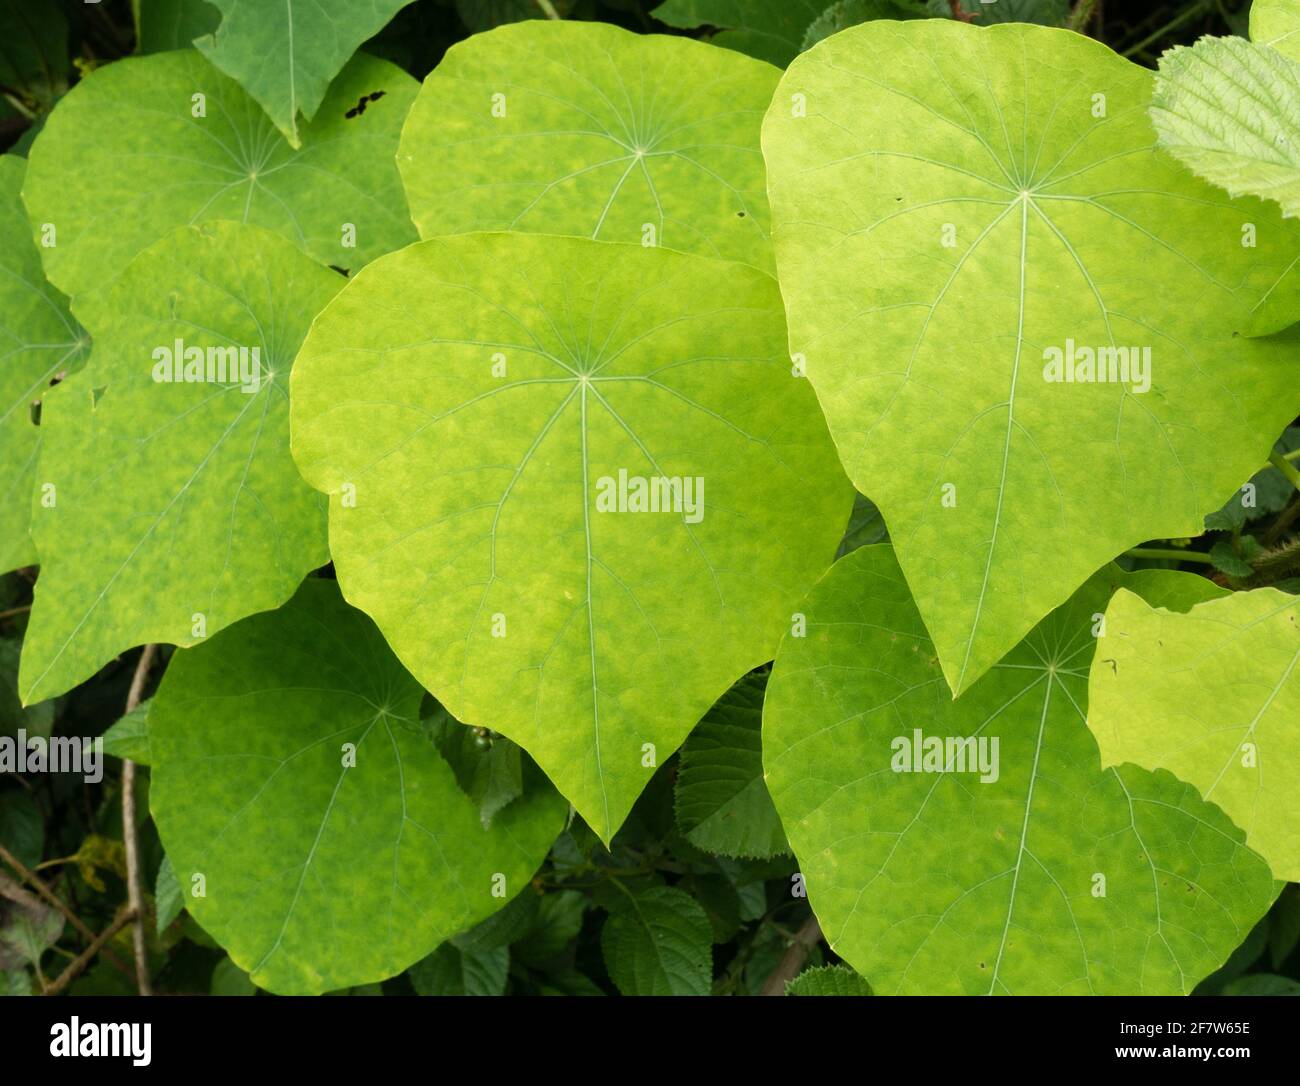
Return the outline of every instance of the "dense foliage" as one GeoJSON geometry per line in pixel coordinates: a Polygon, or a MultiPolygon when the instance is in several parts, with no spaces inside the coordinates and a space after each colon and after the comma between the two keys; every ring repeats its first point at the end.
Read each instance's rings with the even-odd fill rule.
{"type": "Polygon", "coordinates": [[[1300,994],[1300,0],[1183,0],[1132,6],[1085,0],[321,0],[260,5],[224,0],[0,0],[0,919],[0,992],[286,994],[1300,994]]]}

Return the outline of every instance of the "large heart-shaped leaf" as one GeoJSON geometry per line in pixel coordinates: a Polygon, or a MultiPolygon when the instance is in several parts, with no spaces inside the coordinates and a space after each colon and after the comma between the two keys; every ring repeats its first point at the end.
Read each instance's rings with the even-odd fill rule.
{"type": "Polygon", "coordinates": [[[90,340],[71,316],[65,299],[46,282],[37,249],[31,238],[19,195],[25,168],[24,160],[12,155],[0,156],[0,501],[5,511],[0,523],[0,573],[35,562],[36,554],[29,530],[31,501],[41,434],[35,406],[53,380],[80,367],[90,340]]]}
{"type": "Polygon", "coordinates": [[[292,150],[251,98],[192,49],[126,59],[97,69],[61,100],[32,148],[23,195],[37,236],[45,238],[41,252],[50,281],[71,295],[101,286],[134,256],[175,227],[207,220],[234,220],[262,225],[291,239],[321,262],[352,269],[415,238],[393,161],[400,125],[418,87],[408,75],[386,61],[359,55],[335,81],[315,121],[303,130],[302,149],[292,150]],[[362,96],[383,93],[361,113],[348,116],[362,96]]]}
{"type": "Polygon", "coordinates": [[[1250,12],[1250,34],[1252,41],[1277,49],[1295,61],[1300,61],[1300,4],[1293,0],[1253,0],[1250,12]]]}
{"type": "Polygon", "coordinates": [[[777,284],[756,269],[662,250],[522,233],[437,238],[386,256],[363,271],[317,319],[293,371],[293,454],[309,482],[330,494],[330,547],[344,594],[374,618],[403,662],[458,720],[502,731],[526,748],[607,843],[658,765],[737,678],[769,658],[795,603],[829,563],[849,513],[851,497],[807,383],[790,376],[777,284]]]}
{"type": "Polygon", "coordinates": [[[1095,649],[1093,632],[1114,586],[1121,583],[1155,600],[1185,608],[1216,590],[1199,577],[1162,571],[1127,576],[1112,567],[1096,576],[959,700],[950,699],[934,650],[889,547],[873,545],[841,559],[808,596],[806,636],[785,638],[769,682],[764,719],[764,757],[768,784],[806,881],[809,898],[831,946],[882,993],[1182,994],[1223,963],[1277,895],[1270,871],[1224,814],[1171,775],[1126,766],[1104,770],[1086,723],[1088,666],[1095,649]]]}
{"type": "Polygon", "coordinates": [[[190,645],[252,612],[275,607],[290,597],[306,572],[328,561],[323,503],[300,478],[289,455],[287,384],[290,367],[312,317],[344,283],[343,278],[312,261],[287,241],[257,227],[228,222],[180,228],[147,250],[109,287],[77,298],[74,313],[93,335],[94,349],[86,368],[45,397],[33,530],[42,567],[23,650],[19,687],[27,703],[55,696],[84,680],[122,650],[154,640],[190,645]]]}
{"type": "Polygon", "coordinates": [[[414,219],[424,237],[477,230],[520,230],[655,245],[745,261],[770,270],[772,261],[763,161],[759,141],[761,120],[780,74],[771,66],[688,39],[637,35],[607,24],[530,21],[499,28],[453,46],[423,86],[403,130],[398,160],[414,219]]]}
{"type": "Polygon", "coordinates": [[[1151,112],[1161,145],[1194,172],[1236,196],[1248,194],[1279,202],[1286,216],[1300,215],[1300,66],[1274,49],[1237,38],[1206,37],[1191,47],[1178,47],[1163,55],[1151,112]]]}
{"type": "Polygon", "coordinates": [[[241,0],[209,0],[222,14],[221,23],[212,34],[198,39],[195,44],[216,67],[235,80],[265,109],[266,113],[293,147],[300,147],[299,116],[313,120],[333,81],[361,44],[380,30],[409,0],[286,0],[274,3],[248,3],[241,0]]]}
{"type": "Polygon", "coordinates": [[[1194,785],[1245,829],[1247,842],[1267,860],[1277,878],[1300,882],[1300,600],[1271,588],[1210,599],[1185,614],[1154,608],[1130,592],[1117,593],[1106,612],[1106,636],[1090,680],[1090,724],[1106,765],[1124,762],[1168,770],[1194,785]]]}
{"type": "Polygon", "coordinates": [[[1105,561],[1145,538],[1195,535],[1210,512],[1267,457],[1269,444],[1300,408],[1294,341],[1252,341],[1238,335],[1266,293],[1291,324],[1300,311],[1300,276],[1269,293],[1300,253],[1300,230],[1269,204],[1230,200],[1157,149],[1148,113],[1154,76],[1079,34],[1015,23],[980,29],[956,22],[869,23],[831,38],[795,61],[783,80],[764,125],[778,264],[794,353],[803,356],[851,479],[881,510],[952,689],[962,692],[1105,561]]]}
{"type": "Polygon", "coordinates": [[[453,773],[418,727],[421,688],[397,662],[370,620],[343,602],[334,583],[309,578],[285,608],[248,619],[195,651],[178,653],[169,666],[149,716],[153,768],[150,804],[189,910],[260,987],[279,992],[313,993],[381,980],[403,970],[446,939],[496,911],[527,883],[563,826],[566,805],[535,770],[529,791],[484,828],[475,805],[458,787],[453,773]]]}

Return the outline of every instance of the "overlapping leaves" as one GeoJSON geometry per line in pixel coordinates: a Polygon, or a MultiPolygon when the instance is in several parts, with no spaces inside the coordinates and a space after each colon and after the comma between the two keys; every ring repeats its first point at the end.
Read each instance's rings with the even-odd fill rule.
{"type": "Polygon", "coordinates": [[[1087,677],[1099,615],[1117,583],[1158,602],[1185,609],[1216,590],[1202,579],[1175,573],[1121,574],[1113,568],[1096,576],[961,698],[951,700],[931,643],[890,548],[873,545],[843,558],[809,595],[807,636],[785,638],[769,683],[764,722],[764,758],[771,789],[828,942],[881,993],[1023,994],[1186,993],[1224,961],[1277,896],[1269,869],[1225,815],[1171,775],[1128,766],[1103,770],[1087,723],[1087,677]]]}
{"type": "Polygon", "coordinates": [[[655,770],[734,680],[769,658],[794,605],[831,559],[852,499],[806,383],[791,376],[777,284],[753,268],[653,249],[522,233],[436,238],[381,259],[362,271],[318,318],[295,367],[292,388],[295,458],[308,481],[330,494],[330,546],[348,600],[372,615],[400,658],[457,719],[501,731],[525,747],[606,842],[655,770]],[[678,494],[638,505],[631,489],[674,485],[678,494]]]}
{"type": "Polygon", "coordinates": [[[1271,442],[1300,408],[1294,377],[1295,341],[1247,340],[1240,332],[1282,329],[1300,313],[1300,278],[1286,276],[1300,250],[1300,232],[1266,204],[1233,202],[1157,150],[1148,116],[1153,75],[1078,34],[1023,25],[977,28],[953,22],[873,23],[843,32],[796,60],[782,81],[764,125],[779,272],[789,315],[792,352],[803,356],[850,478],[880,507],[953,691],[964,691],[1103,562],[1144,539],[1195,535],[1208,513],[1264,460],[1271,442]]]}

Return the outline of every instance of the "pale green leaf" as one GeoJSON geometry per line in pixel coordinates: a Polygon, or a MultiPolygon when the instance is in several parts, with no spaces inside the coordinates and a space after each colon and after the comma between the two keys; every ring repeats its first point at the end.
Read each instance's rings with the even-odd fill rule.
{"type": "Polygon", "coordinates": [[[221,12],[207,0],[132,0],[132,9],[137,41],[137,52],[144,54],[188,48],[199,36],[213,33],[221,20],[221,12]]]}
{"type": "Polygon", "coordinates": [[[502,732],[527,750],[607,844],[653,774],[734,680],[770,658],[793,606],[830,561],[852,499],[807,383],[790,375],[778,287],[761,271],[664,250],[520,233],[437,238],[391,254],[364,269],[316,320],[292,375],[293,453],[306,479],[330,495],[330,548],[344,593],[374,618],[401,659],[457,720],[502,732]],[[660,485],[653,512],[635,504],[653,479],[678,481],[674,493],[660,485]]]}
{"type": "Polygon", "coordinates": [[[509,947],[484,948],[470,941],[453,940],[439,946],[432,954],[413,965],[407,972],[416,994],[424,996],[500,996],[504,993],[508,976],[510,953],[509,947]]]}
{"type": "Polygon", "coordinates": [[[321,262],[352,270],[414,238],[393,159],[400,127],[418,86],[408,75],[385,61],[358,55],[335,81],[315,121],[303,129],[301,150],[290,149],[251,98],[192,49],[125,59],[95,70],[60,101],[32,148],[23,195],[37,237],[51,223],[57,243],[40,251],[49,279],[67,293],[78,294],[106,284],[134,256],[177,226],[218,219],[248,222],[279,232],[321,262]],[[348,117],[360,97],[384,92],[359,115],[348,117]]]}
{"type": "Polygon", "coordinates": [[[770,66],[684,38],[633,34],[608,24],[531,21],[503,27],[454,45],[424,83],[402,133],[398,161],[414,219],[423,237],[477,230],[517,230],[655,245],[749,262],[770,271],[772,264],[768,211],[759,138],[762,117],[780,73],[770,66]]]}
{"type": "Polygon", "coordinates": [[[1253,0],[1250,11],[1250,37],[1255,43],[1273,47],[1295,61],[1300,62],[1300,4],[1293,0],[1253,0]]]}
{"type": "Polygon", "coordinates": [[[406,969],[444,940],[489,915],[525,886],[563,826],[564,804],[540,778],[486,830],[449,768],[417,727],[421,689],[395,659],[368,618],[344,604],[334,583],[310,578],[285,608],[253,617],[171,662],[150,712],[152,767],[151,810],[183,888],[201,873],[206,894],[186,897],[185,906],[258,986],[277,992],[315,993],[377,981],[406,969]]]}
{"type": "Polygon", "coordinates": [[[1171,775],[1130,766],[1104,770],[1087,724],[1087,672],[1095,647],[1093,629],[1117,583],[1182,608],[1219,591],[1201,577],[1160,571],[1126,575],[1112,567],[1097,575],[962,697],[952,701],[929,638],[889,547],[862,548],[839,561],[809,596],[807,636],[785,638],[769,681],[764,720],[764,759],[769,786],[807,885],[809,900],[833,949],[883,994],[1185,994],[1222,963],[1269,907],[1278,892],[1267,867],[1225,815],[1171,775]],[[918,742],[941,742],[940,752],[911,772],[918,742]]]}
{"type": "Polygon", "coordinates": [[[1166,769],[1189,782],[1244,829],[1248,843],[1268,861],[1278,879],[1300,882],[1300,666],[1300,600],[1268,587],[1208,601],[1184,614],[1153,607],[1131,593],[1118,593],[1106,611],[1106,636],[1090,681],[1092,707],[1089,722],[1107,765],[1129,762],[1149,768],[1166,769]]]}
{"type": "Polygon", "coordinates": [[[1205,37],[1193,47],[1176,47],[1161,56],[1151,114],[1161,147],[1201,177],[1237,196],[1249,195],[1278,202],[1286,217],[1300,215],[1300,66],[1275,50],[1234,37],[1205,37]]]}
{"type": "Polygon", "coordinates": [[[40,442],[37,405],[52,381],[81,367],[90,339],[71,317],[66,300],[45,279],[38,250],[31,237],[20,195],[26,163],[14,155],[0,156],[0,500],[6,513],[0,520],[0,573],[36,562],[36,554],[29,530],[31,501],[40,442]]]}
{"type": "Polygon", "coordinates": [[[872,993],[869,983],[851,969],[841,964],[808,969],[786,984],[785,994],[797,996],[868,996],[872,993]]]}
{"type": "Polygon", "coordinates": [[[289,454],[288,375],[311,318],[345,281],[272,233],[231,222],[180,228],[144,252],[109,288],[79,297],[75,309],[96,342],[87,367],[45,396],[40,483],[52,488],[50,504],[36,500],[33,531],[43,562],[23,649],[19,688],[26,703],[66,692],[126,648],[154,641],[191,645],[250,613],[277,606],[290,597],[306,572],[328,562],[323,504],[298,475],[289,454]],[[159,349],[175,350],[179,340],[186,352],[219,349],[248,362],[239,375],[212,370],[217,380],[155,381],[159,349]]]}
{"type": "Polygon", "coordinates": [[[380,31],[409,0],[282,0],[275,2],[248,3],[241,0],[210,0],[222,13],[222,21],[213,33],[195,41],[196,46],[215,67],[237,81],[261,106],[292,147],[301,146],[299,116],[311,122],[333,89],[330,85],[365,40],[380,31]]]}
{"type": "Polygon", "coordinates": [[[783,67],[799,53],[806,29],[831,0],[667,0],[651,11],[653,17],[670,26],[692,30],[706,25],[719,29],[710,40],[714,44],[747,54],[783,67]]]}
{"type": "Polygon", "coordinates": [[[712,978],[712,929],[706,913],[694,899],[679,889],[654,885],[645,889],[624,890],[624,896],[604,924],[601,934],[602,953],[611,980],[624,995],[708,995],[712,978]]]}
{"type": "Polygon", "coordinates": [[[777,257],[793,352],[802,356],[851,479],[880,507],[952,690],[964,691],[1100,565],[1144,539],[1196,536],[1204,518],[1265,459],[1271,442],[1300,408],[1295,366],[1297,337],[1250,340],[1241,335],[1257,305],[1270,311],[1272,332],[1300,316],[1300,274],[1272,290],[1297,260],[1300,227],[1256,200],[1233,202],[1158,150],[1147,111],[1154,75],[1077,33],[1019,24],[979,28],[953,21],[872,22],[840,33],[793,62],[763,124],[777,257]],[[1054,351],[1067,363],[1075,347],[1080,376],[1099,350],[1105,381],[1053,381],[1054,351]],[[1242,247],[1248,224],[1258,245],[1242,247]]]}
{"type": "Polygon", "coordinates": [[[763,779],[761,747],[761,721],[765,676],[750,675],[741,680],[712,707],[682,746],[676,784],[676,818],[689,843],[705,851],[731,856],[764,858],[790,851],[763,779]]]}

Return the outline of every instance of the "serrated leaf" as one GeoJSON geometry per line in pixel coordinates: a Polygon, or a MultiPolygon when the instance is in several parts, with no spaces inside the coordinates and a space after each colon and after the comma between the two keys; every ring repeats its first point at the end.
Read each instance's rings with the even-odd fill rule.
{"type": "Polygon", "coordinates": [[[670,26],[685,29],[695,29],[706,25],[719,29],[709,40],[713,43],[784,67],[799,53],[806,28],[821,12],[830,0],[667,0],[651,11],[653,17],[670,26]]]}
{"type": "Polygon", "coordinates": [[[1256,43],[1274,48],[1295,61],[1300,61],[1300,6],[1293,0],[1253,0],[1250,10],[1250,38],[1256,43]]]}
{"type": "Polygon", "coordinates": [[[197,37],[215,32],[221,20],[221,12],[207,0],[132,0],[133,19],[136,30],[137,52],[144,54],[189,48],[197,37]]]}
{"type": "Polygon", "coordinates": [[[222,21],[213,33],[196,40],[195,45],[214,66],[236,81],[254,98],[293,147],[301,146],[299,117],[312,122],[331,89],[331,84],[364,41],[379,31],[409,0],[285,0],[281,3],[245,3],[240,0],[210,0],[222,13],[222,21]]]}
{"type": "Polygon", "coordinates": [[[712,978],[712,927],[702,907],[681,890],[660,885],[626,892],[619,907],[607,918],[601,934],[602,953],[610,977],[623,995],[708,995],[712,978]]]}
{"type": "Polygon", "coordinates": [[[1205,37],[1191,47],[1176,47],[1162,55],[1151,112],[1161,147],[1201,177],[1237,196],[1249,195],[1278,202],[1286,217],[1300,215],[1300,66],[1275,50],[1234,37],[1205,37]]]}
{"type": "Polygon", "coordinates": [[[515,957],[524,964],[543,969],[564,954],[578,936],[589,901],[586,895],[577,891],[564,890],[543,895],[539,902],[538,912],[529,933],[511,946],[515,957]]]}
{"type": "Polygon", "coordinates": [[[825,9],[806,29],[801,46],[804,52],[826,38],[845,29],[876,19],[902,19],[923,17],[926,13],[921,5],[911,0],[838,0],[825,9]]]}
{"type": "Polygon", "coordinates": [[[343,602],[334,583],[310,578],[291,602],[278,611],[257,615],[171,662],[150,711],[152,766],[151,810],[182,886],[201,873],[206,896],[186,898],[186,907],[260,987],[282,993],[315,993],[376,981],[400,972],[444,940],[494,912],[527,883],[563,824],[563,803],[544,782],[499,815],[488,831],[435,749],[417,730],[421,690],[390,653],[371,622],[343,602]]]}
{"type": "Polygon", "coordinates": [[[293,453],[306,479],[330,495],[330,548],[344,593],[375,619],[406,666],[458,720],[502,732],[526,749],[607,844],[653,773],[732,682],[768,659],[795,603],[835,551],[850,499],[808,384],[790,375],[777,284],[755,269],[662,250],[522,233],[433,239],[380,259],[361,272],[317,319],[295,366],[292,385],[293,453]],[[618,497],[653,478],[678,481],[648,512],[618,497]]]}
{"type": "Polygon", "coordinates": [[[802,354],[851,480],[880,507],[953,692],[962,693],[1098,567],[1136,542],[1199,534],[1204,516],[1265,459],[1270,441],[1297,412],[1296,335],[1254,341],[1238,334],[1267,293],[1276,329],[1294,322],[1300,301],[1291,287],[1270,291],[1300,252],[1300,229],[1263,205],[1234,203],[1157,150],[1147,113],[1153,76],[1081,34],[1017,24],[981,28],[950,21],[872,22],[844,31],[793,62],[763,124],[778,265],[794,353],[802,354]],[[1242,248],[1242,226],[1255,223],[1258,247],[1242,248]]]}
{"type": "Polygon", "coordinates": [[[770,66],[684,38],[637,35],[607,24],[532,21],[500,28],[454,45],[424,83],[403,130],[398,161],[413,217],[423,237],[479,230],[518,230],[660,246],[745,261],[770,271],[772,260],[763,161],[759,144],[760,121],[780,74],[770,66]]]}
{"type": "Polygon", "coordinates": [[[504,994],[509,972],[510,952],[508,947],[483,948],[473,943],[447,942],[409,969],[408,975],[417,994],[423,996],[499,996],[504,994]]]}
{"type": "Polygon", "coordinates": [[[1159,571],[1125,575],[1113,567],[1098,574],[961,698],[952,701],[933,649],[894,557],[887,547],[866,547],[840,560],[809,596],[807,637],[785,639],[769,681],[764,720],[764,758],[770,789],[799,862],[811,904],[833,949],[883,994],[1126,994],[1185,993],[1222,963],[1278,893],[1268,869],[1225,815],[1172,776],[1131,767],[1103,770],[1085,719],[1094,624],[1117,583],[1182,608],[1219,590],[1200,577],[1159,571]]]}
{"type": "Polygon", "coordinates": [[[252,612],[276,607],[291,596],[305,573],[328,562],[323,504],[298,475],[289,456],[288,372],[312,317],[345,281],[272,233],[233,222],[180,228],[147,250],[107,289],[78,297],[76,312],[96,343],[86,368],[47,394],[42,416],[43,442],[38,476],[54,495],[53,504],[33,503],[33,531],[42,561],[20,667],[20,691],[28,704],[63,693],[131,646],[158,641],[192,645],[252,612]],[[155,380],[175,376],[161,350],[176,360],[198,350],[205,358],[182,380],[155,380]]]}
{"type": "Polygon", "coordinates": [[[0,498],[6,513],[0,521],[0,573],[35,563],[37,554],[29,532],[31,499],[36,482],[36,468],[41,436],[36,405],[53,380],[81,368],[90,340],[72,317],[66,299],[45,280],[37,247],[30,236],[20,195],[26,164],[22,158],[9,154],[0,156],[0,498]]]}
{"type": "Polygon", "coordinates": [[[865,979],[846,966],[833,965],[808,969],[787,983],[785,994],[795,996],[872,996],[871,988],[865,979]]]}
{"type": "Polygon", "coordinates": [[[146,699],[130,712],[124,715],[102,734],[103,753],[122,759],[128,759],[143,765],[150,764],[147,717],[151,699],[146,699]]]}
{"type": "Polygon", "coordinates": [[[1129,762],[1149,768],[1167,769],[1193,785],[1244,829],[1248,844],[1263,856],[1279,879],[1300,881],[1300,654],[1300,604],[1295,597],[1267,587],[1207,601],[1184,615],[1152,606],[1130,593],[1118,593],[1107,608],[1104,653],[1114,664],[1094,670],[1090,682],[1091,711],[1089,722],[1107,765],[1129,762]]]}
{"type": "Polygon", "coordinates": [[[681,747],[675,797],[677,823],[691,844],[707,852],[731,856],[764,858],[790,851],[781,824],[762,777],[761,720],[766,676],[749,675],[736,684],[712,707],[681,747]]]}
{"type": "Polygon", "coordinates": [[[164,854],[158,870],[155,886],[155,921],[156,931],[159,936],[179,917],[184,905],[182,890],[169,856],[164,854]]]}
{"type": "Polygon", "coordinates": [[[56,244],[40,249],[47,275],[58,288],[75,295],[102,286],[135,256],[176,227],[215,219],[249,222],[277,232],[323,263],[351,269],[414,239],[393,158],[400,126],[418,86],[408,75],[385,61],[358,55],[335,81],[315,121],[303,129],[301,150],[290,149],[251,98],[192,49],[124,59],[95,70],[60,101],[32,148],[23,195],[37,237],[47,223],[54,227],[56,244]],[[347,117],[360,95],[384,94],[359,115],[347,117]],[[355,245],[350,247],[346,224],[355,227],[355,245]]]}
{"type": "Polygon", "coordinates": [[[1208,554],[1216,569],[1235,577],[1242,578],[1251,576],[1254,570],[1250,563],[1237,554],[1230,542],[1224,541],[1217,541],[1211,548],[1208,554]]]}

